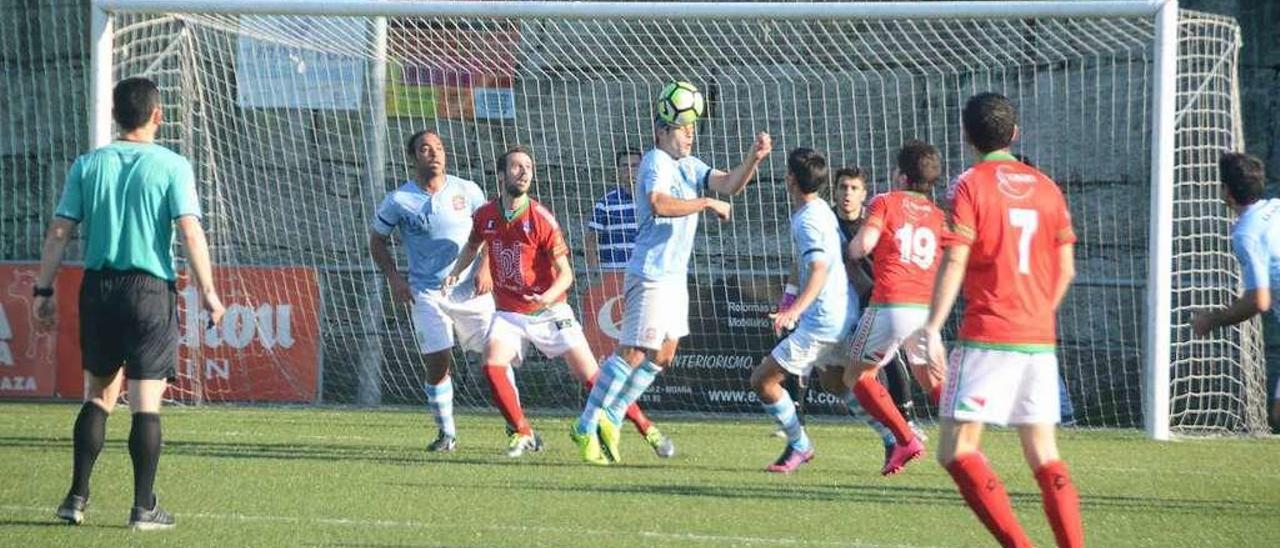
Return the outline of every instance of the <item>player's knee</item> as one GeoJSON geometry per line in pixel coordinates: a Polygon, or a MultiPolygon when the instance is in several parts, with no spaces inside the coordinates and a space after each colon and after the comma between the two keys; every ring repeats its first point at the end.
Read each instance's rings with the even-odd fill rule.
{"type": "Polygon", "coordinates": [[[758,394],[765,391],[769,383],[769,377],[767,363],[762,362],[753,372],[750,379],[750,383],[754,391],[758,394]]]}
{"type": "Polygon", "coordinates": [[[617,355],[631,367],[638,367],[646,358],[646,351],[640,348],[627,346],[618,348],[617,355]]]}
{"type": "Polygon", "coordinates": [[[108,402],[102,397],[94,397],[87,400],[96,406],[104,413],[109,416],[112,414],[115,406],[114,401],[108,402]]]}

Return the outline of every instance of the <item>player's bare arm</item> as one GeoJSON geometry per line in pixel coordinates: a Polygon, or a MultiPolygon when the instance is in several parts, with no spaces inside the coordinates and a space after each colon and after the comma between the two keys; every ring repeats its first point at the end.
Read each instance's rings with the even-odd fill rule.
{"type": "Polygon", "coordinates": [[[413,303],[412,291],[406,279],[398,272],[395,261],[391,254],[389,244],[389,237],[370,230],[369,246],[371,258],[387,280],[391,288],[393,297],[397,302],[406,303],[413,303]]]}
{"type": "MultiPolygon", "coordinates": [[[[55,277],[63,259],[64,253],[71,236],[78,223],[72,220],[62,217],[55,217],[48,228],[42,250],[39,273],[35,284],[36,288],[51,288],[55,277]]],[[[53,297],[38,296],[32,302],[33,312],[36,319],[38,328],[45,330],[52,328],[55,322],[55,307],[53,297]]]]}
{"type": "Polygon", "coordinates": [[[539,294],[531,294],[523,296],[526,301],[536,302],[545,306],[557,302],[572,285],[573,281],[573,270],[567,254],[563,254],[555,259],[556,278],[547,290],[539,294]]]}
{"type": "Polygon", "coordinates": [[[1059,274],[1054,286],[1052,302],[1053,310],[1057,311],[1068,290],[1069,287],[1076,275],[1076,271],[1074,261],[1074,244],[1066,244],[1060,246],[1058,250],[1058,270],[1059,274]]]}
{"type": "Polygon", "coordinates": [[[1216,310],[1204,310],[1197,313],[1192,322],[1193,332],[1198,336],[1204,336],[1216,328],[1238,324],[1270,309],[1271,297],[1269,288],[1259,288],[1246,291],[1229,306],[1225,308],[1216,310]]]}
{"type": "Polygon", "coordinates": [[[765,132],[760,132],[756,134],[752,149],[738,166],[727,172],[715,170],[709,175],[708,185],[711,190],[719,194],[728,195],[735,195],[741,192],[754,176],[759,165],[768,155],[772,149],[771,137],[765,132]]]}
{"type": "Polygon", "coordinates": [[[490,269],[490,263],[487,252],[487,248],[481,250],[478,257],[475,261],[475,278],[474,276],[475,291],[477,295],[482,295],[490,293],[493,288],[493,284],[492,273],[490,269]]]}
{"type": "Polygon", "coordinates": [[[853,260],[861,259],[867,256],[875,247],[878,242],[882,232],[880,227],[871,225],[868,223],[863,225],[853,239],[849,242],[847,250],[847,256],[853,260]]]}
{"type": "Polygon", "coordinates": [[[193,274],[195,285],[198,289],[200,294],[203,308],[209,315],[209,325],[213,326],[219,324],[225,312],[225,308],[220,299],[215,287],[212,272],[211,260],[205,233],[197,217],[190,215],[184,215],[177,220],[177,225],[183,236],[188,260],[193,274]]]}
{"type": "Polygon", "coordinates": [[[792,304],[784,310],[780,310],[769,317],[773,320],[773,328],[776,335],[780,335],[786,329],[792,328],[796,323],[801,315],[817,298],[825,284],[828,274],[828,266],[826,262],[821,260],[810,261],[810,276],[792,304]]]}
{"type": "Polygon", "coordinates": [[[942,344],[940,332],[954,305],[964,279],[971,246],[958,244],[946,248],[936,279],[934,292],[931,301],[928,318],[924,326],[911,334],[903,344],[913,362],[925,361],[935,375],[945,369],[945,350],[942,344]]]}
{"type": "Polygon", "coordinates": [[[657,191],[649,193],[649,201],[655,216],[662,217],[681,217],[698,213],[704,210],[712,210],[721,220],[726,220],[730,217],[731,205],[726,202],[712,198],[704,197],[689,199],[683,199],[677,198],[667,193],[657,191]]]}
{"type": "Polygon", "coordinates": [[[443,288],[451,288],[456,285],[462,272],[474,261],[484,248],[484,243],[469,241],[460,252],[453,269],[446,277],[443,283],[443,288]]]}

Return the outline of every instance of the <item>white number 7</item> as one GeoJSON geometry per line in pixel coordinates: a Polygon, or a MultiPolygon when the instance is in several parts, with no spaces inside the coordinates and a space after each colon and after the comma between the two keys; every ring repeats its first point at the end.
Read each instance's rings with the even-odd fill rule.
{"type": "Polygon", "coordinates": [[[1030,271],[1029,259],[1031,240],[1038,227],[1038,214],[1037,210],[1012,208],[1009,211],[1009,222],[1015,228],[1019,229],[1018,246],[1018,270],[1020,274],[1029,275],[1030,271]]]}

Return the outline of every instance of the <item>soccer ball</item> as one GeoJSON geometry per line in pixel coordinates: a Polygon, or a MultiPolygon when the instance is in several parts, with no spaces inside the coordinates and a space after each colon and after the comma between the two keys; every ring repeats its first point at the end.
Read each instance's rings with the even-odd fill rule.
{"type": "Polygon", "coordinates": [[[657,102],[657,112],[660,119],[668,124],[679,127],[694,123],[703,114],[705,105],[703,96],[697,88],[688,82],[678,81],[667,84],[660,93],[657,102]]]}

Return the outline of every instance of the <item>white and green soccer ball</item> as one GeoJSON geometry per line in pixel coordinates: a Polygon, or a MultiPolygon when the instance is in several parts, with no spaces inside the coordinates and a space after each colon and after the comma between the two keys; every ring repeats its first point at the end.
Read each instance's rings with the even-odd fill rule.
{"type": "Polygon", "coordinates": [[[668,124],[679,127],[695,123],[704,112],[705,102],[702,94],[695,86],[687,82],[679,81],[669,83],[663,88],[658,97],[657,104],[657,111],[659,119],[668,124]]]}

